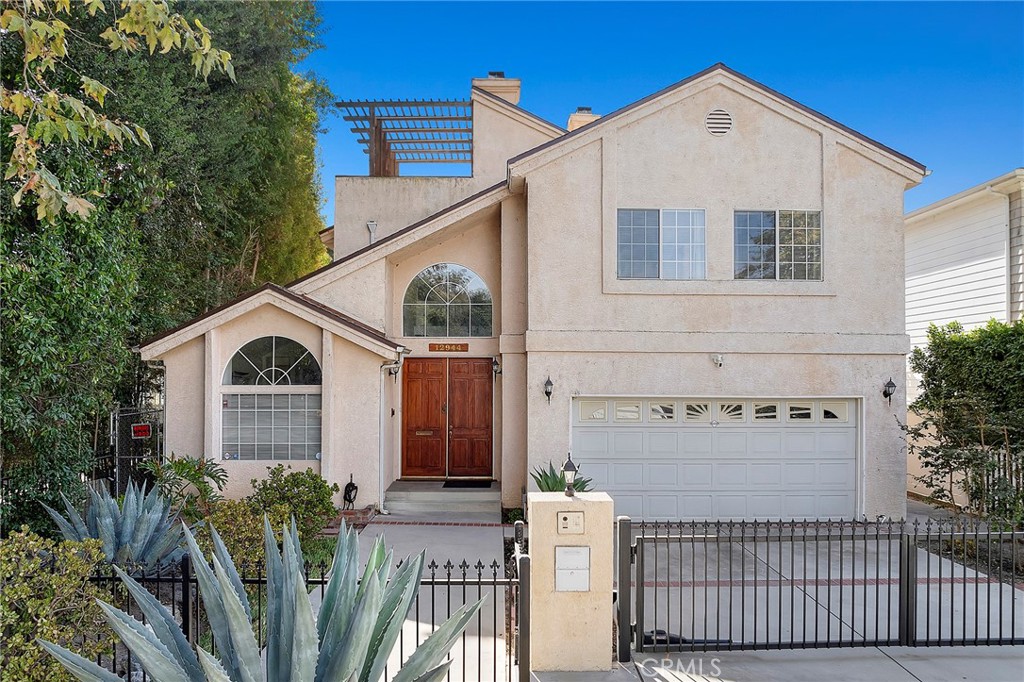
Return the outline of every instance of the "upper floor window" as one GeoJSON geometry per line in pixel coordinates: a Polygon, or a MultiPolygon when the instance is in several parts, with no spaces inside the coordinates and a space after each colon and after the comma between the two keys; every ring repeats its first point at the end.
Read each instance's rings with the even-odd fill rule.
{"type": "Polygon", "coordinates": [[[821,220],[819,211],[780,210],[776,211],[735,211],[734,216],[734,279],[822,280],[821,220]]]}
{"type": "Polygon", "coordinates": [[[426,268],[413,279],[406,290],[403,302],[403,334],[408,337],[492,337],[492,296],[483,281],[472,271],[460,265],[449,263],[441,263],[426,268]]]}
{"type": "Polygon", "coordinates": [[[705,210],[698,209],[619,209],[617,218],[618,278],[623,279],[704,279],[706,275],[705,249],[706,235],[705,210]]]}
{"type": "Polygon", "coordinates": [[[270,385],[321,385],[321,369],[313,355],[302,345],[288,338],[276,336],[267,336],[249,342],[236,352],[228,364],[223,377],[223,385],[272,386],[270,385]]]}

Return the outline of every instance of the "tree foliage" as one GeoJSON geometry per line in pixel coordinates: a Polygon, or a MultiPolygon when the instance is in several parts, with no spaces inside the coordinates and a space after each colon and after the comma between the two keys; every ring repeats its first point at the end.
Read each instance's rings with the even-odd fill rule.
{"type": "Polygon", "coordinates": [[[956,487],[960,487],[968,496],[972,510],[994,519],[1020,525],[1024,520],[1024,322],[1005,324],[992,320],[984,327],[966,332],[959,323],[929,327],[928,346],[913,350],[910,361],[911,369],[920,376],[920,394],[909,408],[921,419],[918,424],[908,427],[910,452],[920,458],[925,474],[919,478],[938,500],[952,501],[956,487]]]}
{"type": "Polygon", "coordinates": [[[319,241],[321,192],[314,143],[331,95],[315,77],[293,73],[292,67],[318,46],[319,22],[313,3],[197,0],[130,2],[68,5],[58,0],[3,0],[6,29],[1,42],[3,102],[3,159],[22,158],[30,146],[37,166],[18,170],[0,185],[0,210],[4,211],[0,248],[0,325],[0,419],[5,493],[0,511],[4,529],[27,523],[39,532],[55,532],[38,501],[58,505],[60,490],[73,499],[84,496],[80,478],[103,443],[107,412],[117,403],[138,406],[152,386],[153,374],[129,349],[145,338],[189,319],[267,281],[286,282],[324,263],[327,255],[319,241]],[[58,129],[42,124],[39,106],[27,127],[13,94],[41,88],[24,66],[26,55],[41,52],[32,62],[55,97],[82,98],[109,136],[93,139],[76,133],[74,119],[54,108],[58,129]],[[27,47],[7,11],[27,8],[64,38],[48,35],[45,51],[27,47]],[[67,196],[90,202],[86,210],[53,209],[40,184],[24,187],[43,167],[67,196]],[[187,59],[176,58],[175,30],[187,59]],[[169,34],[172,54],[162,55],[169,34]],[[113,126],[125,126],[118,141],[113,126]],[[200,50],[191,52],[189,34],[200,50]]]}

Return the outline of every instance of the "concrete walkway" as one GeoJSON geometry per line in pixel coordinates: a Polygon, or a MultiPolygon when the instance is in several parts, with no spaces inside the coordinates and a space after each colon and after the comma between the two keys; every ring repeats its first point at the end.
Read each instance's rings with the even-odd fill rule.
{"type": "Polygon", "coordinates": [[[397,562],[425,550],[424,579],[435,578],[436,584],[423,586],[406,623],[399,644],[392,655],[386,679],[394,675],[403,660],[462,604],[484,599],[481,610],[452,649],[451,680],[506,681],[511,663],[506,642],[505,587],[494,585],[493,578],[504,578],[503,536],[513,530],[502,526],[498,513],[396,513],[386,516],[378,515],[360,533],[360,563],[364,565],[375,539],[383,535],[397,562]],[[446,585],[450,570],[451,579],[462,581],[464,574],[460,566],[464,561],[468,566],[464,575],[472,582],[482,573],[484,585],[446,585]],[[428,566],[435,561],[437,566],[433,573],[428,566]],[[479,572],[476,567],[479,563],[484,567],[479,572]],[[452,569],[444,568],[450,560],[452,569]]]}

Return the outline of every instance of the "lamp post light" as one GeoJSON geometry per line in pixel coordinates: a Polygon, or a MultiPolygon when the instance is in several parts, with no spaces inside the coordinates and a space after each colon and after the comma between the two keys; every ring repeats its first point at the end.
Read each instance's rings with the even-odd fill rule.
{"type": "Polygon", "coordinates": [[[578,471],[577,467],[571,458],[571,452],[568,452],[566,461],[563,464],[561,470],[566,483],[565,495],[571,497],[575,496],[574,483],[578,471]]]}

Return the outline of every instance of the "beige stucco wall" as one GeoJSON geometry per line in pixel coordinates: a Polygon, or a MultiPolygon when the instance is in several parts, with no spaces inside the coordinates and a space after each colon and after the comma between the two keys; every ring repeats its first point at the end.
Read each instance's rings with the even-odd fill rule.
{"type": "Polygon", "coordinates": [[[864,398],[863,514],[903,515],[906,453],[895,415],[904,415],[904,390],[899,391],[890,408],[879,392],[889,377],[902,378],[907,341],[904,330],[902,198],[907,179],[872,161],[833,132],[791,115],[782,115],[732,87],[714,85],[644,116],[631,118],[571,153],[527,172],[529,243],[529,331],[526,336],[529,465],[560,459],[569,448],[569,402],[572,395],[843,396],[864,398]],[[706,210],[708,281],[622,281],[616,279],[616,208],[702,208],[706,210]],[[822,211],[824,282],[742,281],[732,280],[733,210],[786,208],[822,211]],[[733,132],[714,138],[702,128],[705,114],[716,107],[733,114],[733,132]],[[557,397],[548,405],[540,388],[550,373],[557,397]],[[712,353],[726,353],[726,366],[719,370],[709,360],[712,353]]]}
{"type": "Polygon", "coordinates": [[[204,339],[199,337],[174,348],[161,358],[165,369],[165,414],[164,439],[166,456],[210,457],[205,453],[204,438],[205,408],[204,381],[205,350],[204,339]]]}
{"type": "MultiPolygon", "coordinates": [[[[324,375],[323,393],[322,460],[280,461],[296,470],[310,468],[343,488],[351,473],[359,489],[359,505],[374,504],[378,501],[378,435],[380,416],[379,384],[381,357],[273,305],[265,304],[218,327],[205,335],[189,341],[163,355],[167,380],[167,424],[165,428],[166,453],[201,455],[218,459],[229,475],[224,494],[230,498],[243,497],[251,492],[250,479],[264,477],[267,467],[277,465],[278,461],[222,460],[220,452],[221,397],[223,393],[244,392],[244,387],[222,386],[223,369],[236,351],[250,340],[270,335],[285,336],[303,344],[321,364],[324,375]],[[324,355],[325,339],[331,352],[329,359],[324,355]],[[203,407],[209,403],[213,409],[207,413],[203,407]],[[208,452],[208,443],[212,443],[214,451],[208,452]]],[[[289,392],[288,388],[279,388],[276,392],[289,392]]]]}
{"type": "Polygon", "coordinates": [[[366,221],[377,221],[376,240],[384,238],[504,179],[508,159],[562,134],[559,129],[545,124],[510,106],[474,91],[473,96],[473,159],[470,177],[383,177],[335,176],[335,217],[333,241],[334,255],[337,259],[370,244],[366,221]]]}

